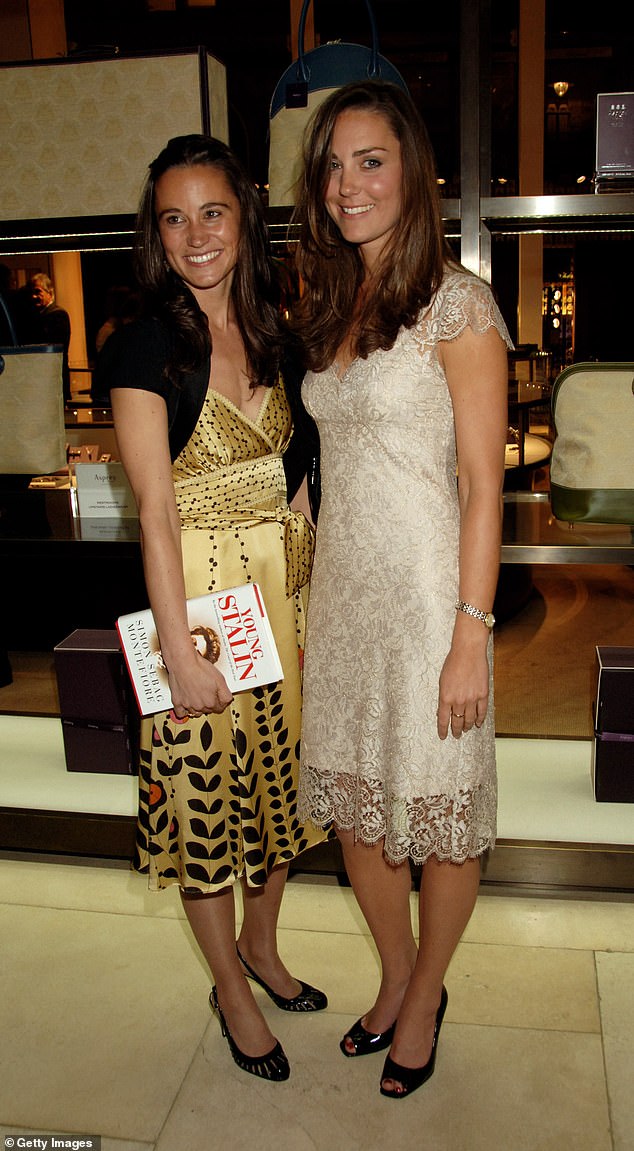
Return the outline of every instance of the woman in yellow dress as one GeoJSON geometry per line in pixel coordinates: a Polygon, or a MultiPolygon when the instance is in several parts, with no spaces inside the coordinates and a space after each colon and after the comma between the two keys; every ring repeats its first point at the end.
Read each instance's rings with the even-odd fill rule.
{"type": "Polygon", "coordinates": [[[136,252],[137,274],[146,297],[146,316],[111,336],[103,350],[99,371],[109,387],[119,451],[137,501],[147,589],[170,682],[173,710],[155,716],[141,754],[137,865],[154,890],[178,883],[186,914],[215,979],[211,997],[236,1063],[245,1071],[274,1081],[288,1078],[290,1064],[256,1004],[245,975],[260,984],[280,1008],[289,1011],[318,1011],[327,1005],[325,994],[292,977],[277,954],[276,927],[289,861],[324,838],[324,833],[299,821],[296,810],[305,596],[314,545],[304,482],[295,499],[296,511],[288,506],[283,456],[294,426],[282,374],[286,346],[277,299],[277,280],[258,194],[234,154],[220,141],[194,134],[173,139],[150,166],[139,211],[136,252]],[[193,646],[186,615],[186,599],[250,581],[260,583],[284,669],[283,681],[232,697],[220,671],[193,646]],[[237,944],[233,884],[243,882],[244,915],[237,944]]]}

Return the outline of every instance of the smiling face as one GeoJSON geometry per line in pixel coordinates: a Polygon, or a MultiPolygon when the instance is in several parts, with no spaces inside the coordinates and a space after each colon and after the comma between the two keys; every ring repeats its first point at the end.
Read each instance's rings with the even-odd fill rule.
{"type": "Polygon", "coordinates": [[[166,259],[170,267],[188,285],[197,301],[203,307],[209,289],[229,290],[237,260],[240,236],[240,205],[224,173],[211,165],[199,165],[169,168],[156,182],[154,199],[155,213],[166,259]]]}
{"type": "Polygon", "coordinates": [[[349,109],[339,115],[333,131],[330,175],[325,197],[325,207],[346,241],[359,245],[364,264],[370,269],[391,238],[401,217],[402,172],[400,143],[384,115],[378,112],[361,109],[349,109]]]}

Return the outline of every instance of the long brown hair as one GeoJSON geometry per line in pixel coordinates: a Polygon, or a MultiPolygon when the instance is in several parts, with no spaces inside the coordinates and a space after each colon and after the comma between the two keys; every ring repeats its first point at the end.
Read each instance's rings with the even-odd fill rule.
{"type": "Polygon", "coordinates": [[[160,177],[171,168],[210,165],[224,174],[240,205],[240,234],[238,256],[231,291],[237,321],[245,348],[251,383],[272,385],[277,380],[282,342],[278,279],[271,254],[264,212],[257,190],[233,152],[221,141],[198,133],[173,138],[150,165],[143,190],[138,214],[134,258],[137,278],[146,295],[146,307],[167,325],[173,336],[173,361],[167,367],[168,375],[176,381],[180,372],[192,371],[201,366],[212,347],[207,320],[190,290],[166,262],[155,212],[155,188],[160,177]]]}
{"type": "Polygon", "coordinates": [[[325,195],[329,179],[333,133],[338,116],[349,109],[370,111],[383,116],[400,144],[402,173],[401,216],[392,240],[373,276],[372,290],[354,318],[353,346],[355,354],[364,358],[377,348],[392,348],[401,327],[412,327],[421,309],[428,305],[440,285],[446,264],[454,261],[444,236],[436,178],[435,159],[425,126],[410,96],[397,86],[377,80],[345,85],[325,100],[310,123],[304,146],[304,168],[294,220],[299,223],[298,269],[306,288],[294,311],[293,324],[304,345],[306,366],[321,371],[334,360],[337,350],[351,329],[357,292],[365,275],[358,247],[345,241],[325,208],[325,195]]]}

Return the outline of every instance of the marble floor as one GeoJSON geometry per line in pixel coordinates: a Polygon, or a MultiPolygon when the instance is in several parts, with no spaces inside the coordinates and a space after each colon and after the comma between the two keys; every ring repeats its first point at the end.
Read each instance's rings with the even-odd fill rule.
{"type": "Polygon", "coordinates": [[[330,994],[329,1011],[312,1016],[283,1014],[260,992],[265,1013],[292,1061],[291,1079],[282,1085],[262,1082],[237,1070],[207,1002],[210,981],[173,891],[150,896],[144,880],[122,865],[6,856],[0,859],[0,934],[3,956],[0,1074],[0,1132],[5,1147],[41,1147],[52,1134],[78,1147],[81,1136],[101,1136],[101,1151],[207,1151],[228,1147],[244,1151],[317,1151],[386,1148],[402,1151],[631,1151],[634,1146],[634,903],[518,897],[483,892],[447,976],[449,1002],[434,1079],[399,1106],[378,1094],[382,1055],[346,1061],[337,1049],[341,1033],[369,1006],[377,980],[375,955],[349,888],[298,876],[288,884],[281,917],[280,949],[291,969],[330,994]]]}

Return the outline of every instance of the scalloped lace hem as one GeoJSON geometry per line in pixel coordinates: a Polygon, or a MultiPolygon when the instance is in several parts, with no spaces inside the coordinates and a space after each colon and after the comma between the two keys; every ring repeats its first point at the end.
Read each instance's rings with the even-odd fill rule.
{"type": "Polygon", "coordinates": [[[441,861],[459,864],[480,856],[495,847],[496,786],[491,783],[450,796],[442,794],[411,799],[386,795],[382,782],[356,778],[345,773],[324,777],[313,769],[304,768],[300,785],[299,816],[323,828],[333,825],[339,830],[354,831],[355,842],[371,847],[384,839],[384,856],[388,862],[398,866],[408,859],[421,866],[432,856],[441,861]]]}

